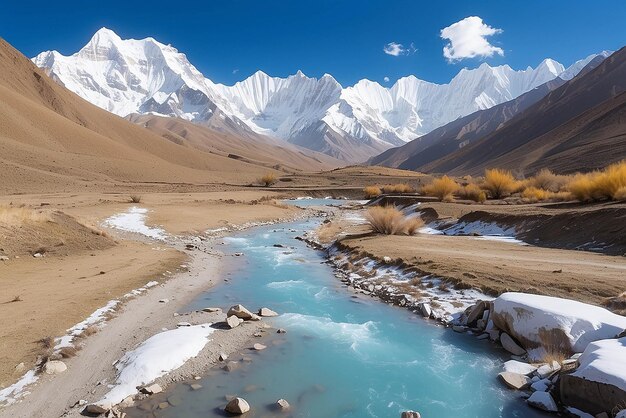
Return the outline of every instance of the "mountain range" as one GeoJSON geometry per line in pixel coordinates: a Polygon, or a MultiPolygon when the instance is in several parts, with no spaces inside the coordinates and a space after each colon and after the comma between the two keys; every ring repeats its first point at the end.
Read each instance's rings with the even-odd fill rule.
{"type": "Polygon", "coordinates": [[[343,88],[331,75],[326,74],[319,79],[307,77],[301,71],[286,78],[271,77],[261,71],[231,86],[214,83],[189,62],[186,56],[171,46],[163,44],[152,38],[123,40],[111,30],[102,27],[81,50],[68,57],[54,51],[43,52],[32,59],[34,63],[59,83],[88,101],[119,116],[143,115],[172,116],[207,127],[216,132],[247,138],[268,137],[278,139],[352,163],[362,162],[390,148],[405,144],[459,118],[512,100],[554,79],[570,80],[598,55],[590,55],[567,68],[552,59],[546,59],[535,68],[515,71],[507,65],[492,67],[486,64],[472,70],[463,69],[447,84],[435,84],[410,76],[401,78],[389,89],[371,80],[361,80],[353,86],[343,88]]]}
{"type": "Polygon", "coordinates": [[[512,169],[519,175],[533,174],[542,168],[549,168],[561,173],[599,169],[626,156],[626,47],[612,54],[604,53],[594,58],[571,80],[555,79],[513,100],[486,110],[479,111],[444,126],[406,145],[389,150],[371,159],[370,164],[428,172],[481,175],[486,168],[495,167],[512,169]]]}

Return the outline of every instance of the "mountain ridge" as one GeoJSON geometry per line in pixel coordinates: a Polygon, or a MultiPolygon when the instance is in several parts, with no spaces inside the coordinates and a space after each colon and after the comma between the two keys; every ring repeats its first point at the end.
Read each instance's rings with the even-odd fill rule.
{"type": "Polygon", "coordinates": [[[301,71],[286,78],[272,77],[261,71],[231,86],[214,83],[194,67],[183,53],[150,37],[140,40],[124,40],[109,29],[101,28],[76,54],[64,56],[55,51],[43,52],[33,58],[33,62],[66,87],[96,105],[121,116],[127,116],[133,113],[174,116],[213,128],[228,129],[229,133],[247,135],[254,133],[271,136],[340,158],[348,162],[361,162],[391,147],[401,145],[446,123],[481,109],[510,100],[567,71],[574,73],[582,60],[566,68],[554,60],[546,59],[535,68],[516,71],[507,65],[491,67],[485,63],[473,70],[463,69],[447,84],[436,84],[410,76],[401,78],[389,88],[365,79],[345,89],[328,73],[318,79],[305,76],[301,71]],[[364,144],[363,149],[355,153],[354,146],[364,144]]]}

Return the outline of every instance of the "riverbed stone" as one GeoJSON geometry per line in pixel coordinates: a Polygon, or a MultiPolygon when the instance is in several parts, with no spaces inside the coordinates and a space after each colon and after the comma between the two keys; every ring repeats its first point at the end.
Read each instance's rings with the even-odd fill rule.
{"type": "Polygon", "coordinates": [[[286,410],[290,408],[290,405],[287,400],[281,398],[276,401],[276,406],[281,410],[286,410]]]}
{"type": "Polygon", "coordinates": [[[285,329],[281,328],[280,327],[277,331],[278,334],[285,334],[287,331],[285,329]]]}
{"type": "Polygon", "coordinates": [[[504,363],[504,371],[509,372],[525,375],[529,375],[536,371],[537,367],[525,362],[514,360],[510,360],[504,363]]]}
{"type": "Polygon", "coordinates": [[[536,408],[542,410],[549,412],[558,412],[558,408],[554,400],[551,395],[547,392],[535,392],[527,399],[527,403],[531,406],[536,408]]]}
{"type": "Polygon", "coordinates": [[[224,410],[230,414],[241,415],[249,411],[250,407],[247,401],[242,398],[237,397],[228,402],[229,403],[225,406],[224,410]]]}
{"type": "Polygon", "coordinates": [[[258,315],[262,317],[273,317],[278,316],[278,313],[268,308],[264,307],[263,307],[259,309],[258,315]]]}
{"type": "Polygon", "coordinates": [[[520,390],[525,389],[530,386],[531,382],[530,378],[522,374],[510,372],[504,372],[499,373],[498,377],[509,387],[513,389],[520,390]]]}
{"type": "Polygon", "coordinates": [[[107,404],[107,405],[94,404],[90,404],[86,406],[85,411],[88,413],[93,414],[97,414],[97,415],[106,413],[107,412],[111,409],[111,405],[107,404]]]}
{"type": "Polygon", "coordinates": [[[219,358],[220,361],[226,361],[228,359],[228,355],[224,353],[220,353],[218,358],[219,358]]]}
{"type": "Polygon", "coordinates": [[[51,360],[47,362],[46,362],[44,366],[44,372],[47,374],[51,375],[55,374],[59,374],[66,371],[68,369],[67,368],[66,364],[61,361],[55,360],[51,360]]]}
{"type": "Polygon", "coordinates": [[[467,328],[463,326],[459,325],[454,325],[452,328],[454,332],[462,333],[466,332],[467,328]]]}
{"type": "Polygon", "coordinates": [[[491,329],[487,331],[489,335],[490,340],[496,342],[500,340],[500,330],[496,329],[491,329]]]}
{"type": "Polygon", "coordinates": [[[401,413],[401,418],[421,418],[421,416],[419,412],[413,411],[405,411],[401,413]]]}
{"type": "Polygon", "coordinates": [[[239,318],[244,320],[248,320],[252,319],[253,315],[252,312],[251,312],[242,305],[238,304],[231,307],[230,308],[227,314],[228,317],[233,316],[233,315],[239,318]]]}
{"type": "Polygon", "coordinates": [[[488,306],[486,302],[481,300],[474,305],[470,311],[467,317],[467,324],[472,327],[479,320],[477,319],[482,319],[483,314],[485,310],[486,310],[488,306]]]}
{"type": "Polygon", "coordinates": [[[217,307],[206,307],[208,308],[203,308],[202,311],[209,313],[221,312],[222,309],[217,307]]]}
{"type": "Polygon", "coordinates": [[[159,384],[155,383],[147,386],[144,386],[141,390],[142,393],[152,395],[160,393],[164,390],[162,388],[159,384]]]}
{"type": "Polygon", "coordinates": [[[512,354],[520,356],[525,354],[526,350],[518,345],[513,339],[513,338],[503,331],[500,336],[500,341],[504,349],[512,354]]]}
{"type": "Polygon", "coordinates": [[[432,309],[430,305],[430,304],[424,302],[419,304],[420,311],[424,317],[428,318],[430,317],[432,313],[432,309]]]}
{"type": "Polygon", "coordinates": [[[232,316],[228,316],[225,322],[230,329],[232,329],[240,325],[244,320],[234,315],[230,315],[232,316]]]}
{"type": "Polygon", "coordinates": [[[561,365],[556,361],[552,361],[551,363],[542,365],[537,369],[537,373],[540,378],[546,378],[557,372],[561,369],[561,365]]]}
{"type": "Polygon", "coordinates": [[[253,349],[257,351],[261,351],[267,348],[268,347],[264,345],[259,343],[255,343],[253,346],[253,349]]]}

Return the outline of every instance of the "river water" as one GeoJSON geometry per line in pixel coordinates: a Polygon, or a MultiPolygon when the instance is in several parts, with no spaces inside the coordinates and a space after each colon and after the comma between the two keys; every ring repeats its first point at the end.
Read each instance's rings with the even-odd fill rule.
{"type": "Polygon", "coordinates": [[[226,266],[225,273],[229,281],[201,295],[189,308],[198,309],[210,306],[220,306],[226,309],[232,304],[241,303],[251,309],[266,306],[280,313],[279,317],[265,320],[274,326],[287,329],[287,334],[272,334],[258,341],[268,345],[266,350],[258,352],[246,351],[232,358],[239,361],[240,367],[229,372],[216,367],[198,382],[204,387],[194,392],[187,383],[172,386],[165,395],[175,406],[150,412],[135,408],[128,411],[130,417],[206,418],[224,416],[222,409],[229,394],[244,397],[253,408],[245,417],[299,417],[326,418],[399,417],[402,411],[412,409],[420,412],[424,418],[497,417],[545,417],[529,408],[517,393],[504,388],[496,377],[508,355],[487,341],[455,333],[408,311],[353,292],[342,285],[320,253],[294,238],[319,224],[319,219],[303,221],[255,228],[225,239],[221,249],[227,254],[242,253],[226,266]],[[273,412],[272,405],[279,397],[288,400],[292,407],[288,413],[273,412]]]}

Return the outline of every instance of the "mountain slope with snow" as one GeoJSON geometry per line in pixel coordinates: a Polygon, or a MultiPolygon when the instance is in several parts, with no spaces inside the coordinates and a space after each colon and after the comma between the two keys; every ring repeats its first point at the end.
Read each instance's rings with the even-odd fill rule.
{"type": "Polygon", "coordinates": [[[391,147],[401,145],[453,120],[513,99],[560,75],[571,78],[584,66],[583,59],[566,69],[558,62],[547,58],[536,68],[517,71],[507,66],[491,67],[485,63],[473,70],[462,69],[449,84],[435,84],[410,76],[400,79],[390,89],[370,80],[362,80],[353,86],[344,88],[328,73],[319,79],[307,77],[301,72],[286,78],[271,77],[260,71],[232,86],[217,84],[204,76],[179,51],[152,38],[123,40],[111,30],[102,27],[81,50],[70,56],[64,56],[55,51],[44,52],[33,58],[34,63],[45,70],[53,79],[97,106],[124,117],[136,113],[179,117],[224,132],[246,136],[261,134],[281,139],[352,162],[360,162],[391,147]]]}

